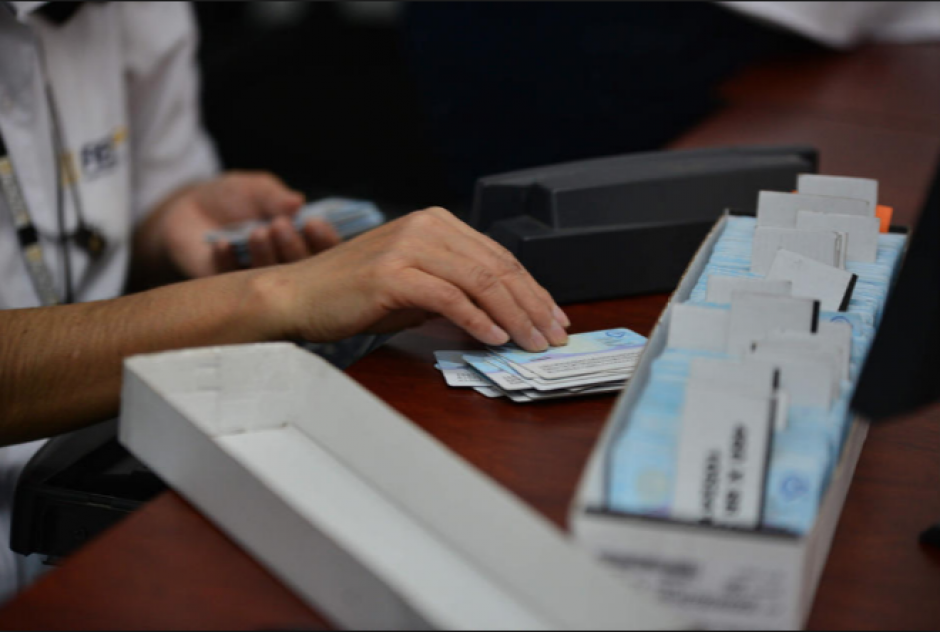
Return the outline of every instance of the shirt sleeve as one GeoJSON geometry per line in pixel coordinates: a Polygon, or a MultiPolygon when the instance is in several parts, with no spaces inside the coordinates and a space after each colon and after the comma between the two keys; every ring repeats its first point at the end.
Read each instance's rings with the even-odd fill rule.
{"type": "Polygon", "coordinates": [[[129,135],[132,173],[132,201],[135,224],[139,222],[163,199],[181,187],[217,175],[220,167],[215,148],[202,125],[199,96],[200,85],[196,54],[198,41],[197,25],[192,7],[188,3],[170,2],[115,2],[120,7],[128,98],[129,135]]]}
{"type": "Polygon", "coordinates": [[[797,32],[824,45],[839,49],[848,49],[868,40],[895,42],[919,42],[940,40],[940,2],[861,1],[849,2],[822,1],[816,2],[768,1],[764,2],[742,1],[723,1],[718,3],[763,22],[777,25],[797,32]]]}

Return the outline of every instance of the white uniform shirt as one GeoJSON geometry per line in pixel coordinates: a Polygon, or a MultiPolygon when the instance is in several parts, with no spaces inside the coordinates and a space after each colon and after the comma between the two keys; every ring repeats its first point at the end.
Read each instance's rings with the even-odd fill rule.
{"type": "MultiPolygon", "coordinates": [[[[195,59],[197,32],[192,10],[186,3],[86,3],[69,19],[59,26],[32,12],[39,2],[0,3],[0,128],[60,297],[64,295],[63,261],[55,239],[59,235],[52,121],[45,94],[39,47],[44,51],[48,78],[61,119],[66,153],[78,175],[77,187],[86,223],[105,233],[108,245],[105,255],[95,263],[73,243],[68,246],[76,301],[108,299],[121,294],[127,272],[132,230],[160,200],[181,186],[216,175],[219,168],[216,152],[201,126],[198,103],[198,77],[195,59]]],[[[43,442],[0,448],[0,603],[18,590],[16,566],[24,561],[9,550],[9,521],[14,488],[21,469],[43,442]]],[[[41,303],[24,263],[8,206],[0,195],[0,309],[37,307],[41,303]]],[[[66,234],[74,231],[78,220],[70,192],[63,191],[66,234]]]]}
{"type": "Polygon", "coordinates": [[[880,41],[906,43],[940,40],[940,2],[902,1],[805,2],[801,1],[749,1],[719,2],[725,6],[755,19],[777,25],[801,34],[821,44],[835,48],[846,49],[866,41],[880,41]]]}

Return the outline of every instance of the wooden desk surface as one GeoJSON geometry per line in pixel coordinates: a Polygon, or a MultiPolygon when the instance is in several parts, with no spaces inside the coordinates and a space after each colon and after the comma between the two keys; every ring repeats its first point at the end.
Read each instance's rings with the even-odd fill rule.
{"type": "MultiPolygon", "coordinates": [[[[168,492],[81,550],[0,611],[1,629],[292,629],[329,626],[176,494],[168,492]]],[[[806,143],[820,148],[822,173],[877,178],[883,201],[894,206],[899,223],[912,223],[921,207],[940,146],[940,45],[873,47],[848,56],[839,54],[745,74],[727,87],[729,106],[672,145],[676,148],[741,144],[806,143]]],[[[940,518],[940,405],[909,418],[872,428],[847,499],[809,621],[812,629],[940,629],[940,552],[917,545],[917,532],[940,518]]],[[[355,379],[559,525],[564,526],[567,505],[590,450],[613,403],[613,396],[521,406],[447,388],[432,366],[431,350],[476,346],[447,324],[436,322],[400,336],[349,371],[355,379]]],[[[666,296],[650,296],[569,307],[575,332],[622,325],[648,334],[666,301],[666,296]]]]}
{"type": "MultiPolygon", "coordinates": [[[[326,624],[177,495],[169,491],[79,551],[0,612],[0,629],[85,628],[95,629],[142,628],[283,629],[326,624]]],[[[448,388],[434,366],[433,350],[481,347],[448,323],[438,320],[398,337],[351,368],[350,375],[462,456],[560,525],[565,523],[567,507],[591,448],[615,399],[609,395],[552,403],[517,405],[506,400],[489,399],[472,391],[448,388]]],[[[644,334],[650,332],[668,297],[661,295],[569,307],[574,331],[625,326],[644,334]]]]}
{"type": "Polygon", "coordinates": [[[816,54],[752,68],[726,84],[721,91],[728,105],[669,145],[675,149],[736,145],[806,144],[818,148],[820,157],[819,173],[878,179],[880,202],[895,207],[895,223],[912,225],[926,200],[929,183],[940,158],[940,43],[908,45],[873,45],[851,53],[816,54]]]}
{"type": "MultiPolygon", "coordinates": [[[[328,622],[304,604],[175,493],[169,491],[73,555],[0,612],[0,629],[290,629],[330,627],[328,622]]],[[[940,552],[917,544],[918,531],[940,518],[940,405],[917,416],[872,428],[847,500],[809,622],[811,629],[937,629],[940,625],[940,552]]],[[[349,371],[355,378],[459,454],[561,526],[565,526],[567,506],[594,441],[615,399],[609,395],[557,403],[518,405],[447,387],[433,366],[432,350],[477,346],[449,324],[436,321],[398,337],[349,371]]],[[[648,334],[667,298],[663,295],[569,307],[576,331],[623,325],[648,334]]]]}

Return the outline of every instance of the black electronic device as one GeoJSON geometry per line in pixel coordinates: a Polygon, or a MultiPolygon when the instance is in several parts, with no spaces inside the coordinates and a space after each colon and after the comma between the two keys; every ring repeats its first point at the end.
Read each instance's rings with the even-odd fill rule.
{"type": "Polygon", "coordinates": [[[754,213],[759,190],[795,191],[799,173],[817,173],[817,150],[803,146],[774,147],[736,147],[629,154],[540,167],[481,178],[477,183],[470,223],[509,249],[558,302],[566,303],[672,290],[708,231],[727,208],[754,213]]]}
{"type": "Polygon", "coordinates": [[[47,442],[31,460],[20,476],[16,489],[11,524],[10,548],[24,555],[35,554],[45,556],[47,563],[54,562],[68,554],[151,499],[166,488],[162,481],[116,441],[117,421],[113,420],[60,436],[47,442]]]}

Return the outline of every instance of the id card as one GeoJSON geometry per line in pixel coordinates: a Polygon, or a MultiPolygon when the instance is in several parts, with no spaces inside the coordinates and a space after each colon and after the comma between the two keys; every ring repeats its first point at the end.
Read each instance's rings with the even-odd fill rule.
{"type": "Polygon", "coordinates": [[[633,369],[646,343],[646,338],[628,329],[622,328],[570,335],[568,345],[555,347],[539,353],[528,353],[513,344],[492,347],[491,351],[515,366],[517,365],[544,379],[555,379],[601,372],[625,372],[633,369]]]}

